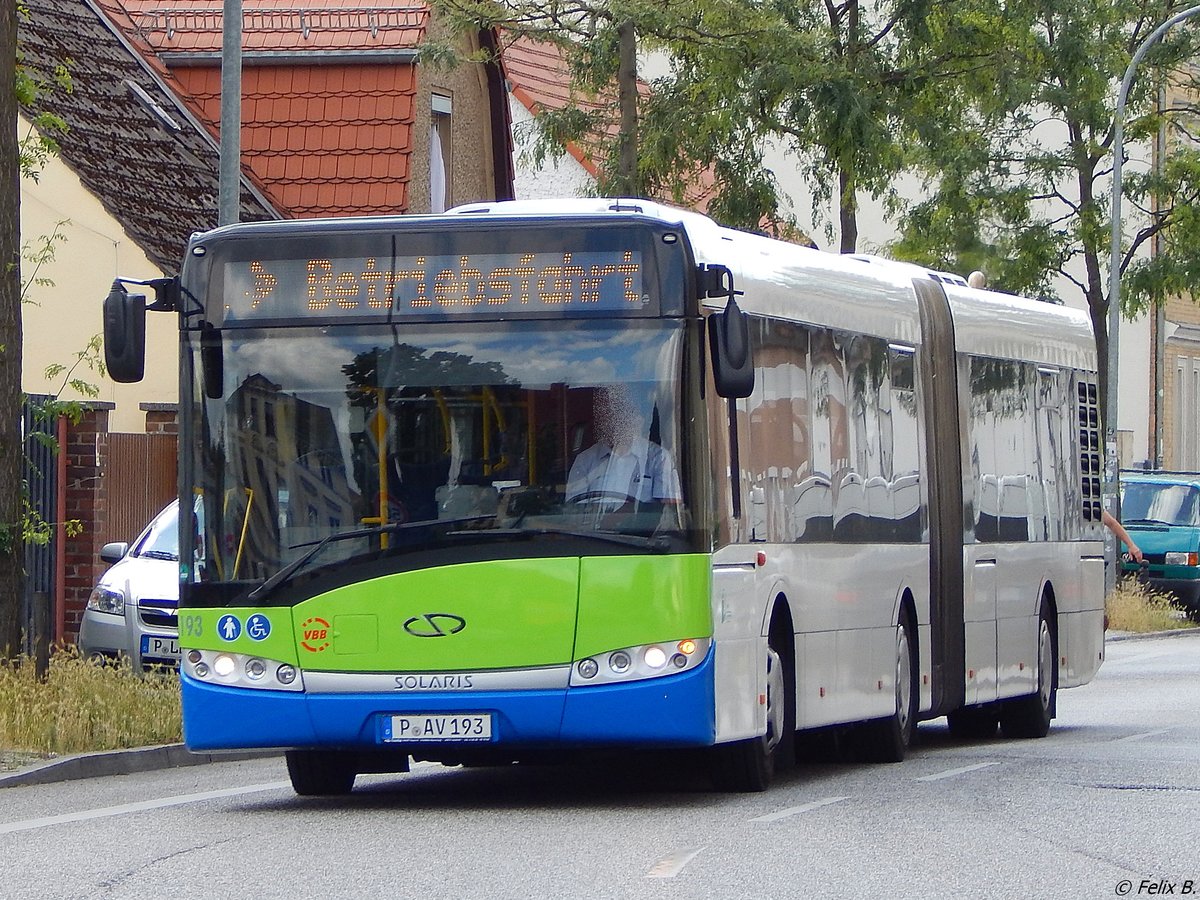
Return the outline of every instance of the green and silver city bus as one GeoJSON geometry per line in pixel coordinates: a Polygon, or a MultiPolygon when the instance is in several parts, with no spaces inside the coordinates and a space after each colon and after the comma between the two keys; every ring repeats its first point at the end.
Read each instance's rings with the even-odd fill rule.
{"type": "MultiPolygon", "coordinates": [[[[705,217],[644,201],[567,200],[476,204],[445,215],[233,224],[192,237],[179,278],[155,280],[153,309],[176,311],[181,326],[181,495],[199,511],[181,535],[180,641],[185,740],[190,749],[285,748],[294,789],[303,794],[348,792],[359,772],[406,771],[411,759],[477,764],[553,756],[591,748],[707,748],[720,787],[760,791],[809,734],[836,727],[878,760],[902,759],[918,720],[946,716],[958,733],[1046,734],[1060,689],[1089,681],[1103,659],[1103,543],[1100,528],[1100,432],[1093,337],[1081,312],[969,288],[959,279],[883,260],[837,256],[720,227],[705,217]]],[[[141,378],[146,300],[117,284],[106,303],[106,349],[115,379],[141,378]]]]}

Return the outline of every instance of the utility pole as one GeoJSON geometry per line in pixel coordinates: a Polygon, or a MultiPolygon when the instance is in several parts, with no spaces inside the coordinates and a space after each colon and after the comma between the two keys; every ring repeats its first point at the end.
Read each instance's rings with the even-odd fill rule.
{"type": "Polygon", "coordinates": [[[237,223],[240,217],[240,180],[241,176],[240,141],[242,87],[241,82],[241,50],[243,29],[242,0],[224,0],[221,83],[220,147],[218,225],[237,223]]]}

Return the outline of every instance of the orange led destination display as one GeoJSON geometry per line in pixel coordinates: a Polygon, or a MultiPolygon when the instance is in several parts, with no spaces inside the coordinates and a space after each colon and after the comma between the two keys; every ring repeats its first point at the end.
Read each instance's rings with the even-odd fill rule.
{"type": "Polygon", "coordinates": [[[643,312],[651,300],[644,287],[642,252],[623,249],[614,251],[533,252],[516,254],[486,253],[414,256],[394,259],[387,257],[262,259],[225,263],[225,323],[250,320],[426,317],[516,313],[643,312]]]}

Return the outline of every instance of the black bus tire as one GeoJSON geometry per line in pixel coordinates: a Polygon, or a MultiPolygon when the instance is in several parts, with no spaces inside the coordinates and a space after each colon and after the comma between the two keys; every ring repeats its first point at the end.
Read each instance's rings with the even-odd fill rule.
{"type": "Polygon", "coordinates": [[[347,752],[302,750],[290,750],[285,753],[288,772],[295,793],[302,796],[329,796],[350,794],[356,777],[353,754],[347,752]]]}
{"type": "Polygon", "coordinates": [[[1002,734],[1007,738],[1041,738],[1048,733],[1054,710],[1057,690],[1057,640],[1049,602],[1043,598],[1039,614],[1038,639],[1037,690],[1032,694],[1007,701],[1001,706],[1000,723],[1002,734]]]}

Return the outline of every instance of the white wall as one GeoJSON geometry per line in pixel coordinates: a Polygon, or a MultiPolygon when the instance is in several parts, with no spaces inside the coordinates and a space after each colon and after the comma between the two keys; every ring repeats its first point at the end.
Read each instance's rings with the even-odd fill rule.
{"type": "MultiPolygon", "coordinates": [[[[46,379],[45,367],[58,362],[69,367],[92,336],[102,331],[102,304],[116,275],[150,279],[163,275],[62,161],[52,158],[36,183],[26,178],[21,187],[21,227],[23,244],[37,243],[39,237],[59,231],[66,239],[55,243],[55,260],[35,273],[54,282],[52,286],[29,285],[26,295],[30,302],[23,304],[23,389],[29,393],[60,393],[64,399],[80,399],[80,395],[62,387],[63,378],[46,379]]],[[[110,416],[110,430],[121,432],[145,432],[145,413],[138,408],[141,402],[176,403],[178,398],[178,354],[177,319],[170,314],[147,314],[147,376],[141,384],[121,385],[80,366],[74,376],[100,387],[99,400],[117,404],[110,416]]],[[[25,283],[35,274],[30,264],[22,260],[22,279],[25,283]]],[[[18,121],[19,134],[27,134],[29,125],[24,119],[18,121]]]]}
{"type": "Polygon", "coordinates": [[[589,196],[594,193],[594,180],[588,171],[572,156],[566,155],[546,160],[541,169],[535,169],[528,150],[532,145],[532,128],[533,116],[525,106],[510,93],[508,97],[514,137],[515,199],[545,199],[589,196]]]}

